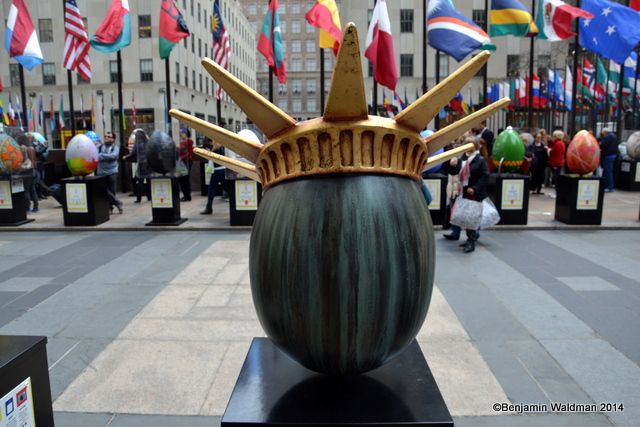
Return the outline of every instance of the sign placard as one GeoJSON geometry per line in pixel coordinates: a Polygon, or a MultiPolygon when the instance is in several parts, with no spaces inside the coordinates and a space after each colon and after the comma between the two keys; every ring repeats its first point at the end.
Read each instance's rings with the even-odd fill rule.
{"type": "Polygon", "coordinates": [[[577,201],[576,210],[597,210],[598,205],[599,187],[600,182],[596,180],[580,180],[578,184],[577,201]]]}
{"type": "Polygon", "coordinates": [[[152,179],[151,182],[152,208],[173,208],[172,195],[172,186],[171,179],[166,179],[152,179]]]}
{"type": "Polygon", "coordinates": [[[441,210],[441,180],[437,179],[422,179],[428,189],[432,197],[432,202],[428,205],[429,210],[441,210]]]}
{"type": "Polygon", "coordinates": [[[25,191],[24,186],[24,182],[22,178],[13,178],[12,181],[12,185],[11,192],[14,193],[18,193],[23,192],[25,191]]]}
{"type": "Polygon", "coordinates": [[[2,180],[4,181],[0,181],[0,209],[6,209],[10,210],[13,209],[11,185],[10,181],[6,181],[2,180]]]}
{"type": "Polygon", "coordinates": [[[504,179],[502,182],[501,209],[504,210],[523,210],[524,190],[524,179],[504,179]]]}
{"type": "Polygon", "coordinates": [[[0,427],[35,427],[35,422],[31,381],[30,376],[7,394],[0,398],[0,427]]]}
{"type": "Polygon", "coordinates": [[[72,213],[88,213],[88,208],[87,191],[86,184],[82,183],[76,183],[74,184],[68,183],[65,185],[66,191],[66,204],[67,212],[72,213]]]}
{"type": "Polygon", "coordinates": [[[638,163],[636,163],[635,183],[636,182],[640,182],[640,164],[638,163]]]}
{"type": "Polygon", "coordinates": [[[257,184],[255,181],[239,180],[235,182],[236,210],[258,210],[258,195],[257,184]]]}

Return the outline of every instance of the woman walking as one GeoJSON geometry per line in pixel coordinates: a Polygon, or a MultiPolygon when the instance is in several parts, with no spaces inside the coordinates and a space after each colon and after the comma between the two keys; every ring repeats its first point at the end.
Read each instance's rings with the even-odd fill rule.
{"type": "Polygon", "coordinates": [[[548,150],[546,145],[544,142],[544,136],[542,133],[538,133],[535,138],[534,142],[528,145],[527,150],[532,155],[531,180],[532,182],[531,191],[537,194],[544,194],[541,190],[544,182],[548,159],[548,150]]]}

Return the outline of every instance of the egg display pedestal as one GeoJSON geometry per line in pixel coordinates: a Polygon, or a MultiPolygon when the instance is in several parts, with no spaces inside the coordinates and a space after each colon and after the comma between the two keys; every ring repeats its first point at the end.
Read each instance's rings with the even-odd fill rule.
{"type": "Polygon", "coordinates": [[[555,220],[568,224],[579,225],[601,225],[602,221],[603,204],[604,196],[604,178],[600,177],[577,177],[565,175],[560,175],[557,180],[556,189],[555,220]]]}
{"type": "Polygon", "coordinates": [[[447,176],[439,173],[423,174],[423,180],[427,186],[432,197],[432,201],[429,207],[429,213],[430,213],[433,225],[443,225],[445,222],[447,211],[446,212],[447,202],[447,193],[446,189],[447,185],[447,176]]]}
{"type": "Polygon", "coordinates": [[[285,355],[267,338],[254,338],[221,421],[221,427],[336,426],[380,427],[395,426],[454,426],[453,420],[419,346],[415,340],[393,361],[365,374],[341,378],[318,374],[305,368],[285,355]]]}
{"type": "Polygon", "coordinates": [[[181,218],[180,198],[180,194],[178,177],[172,176],[165,176],[161,177],[154,177],[149,180],[150,182],[152,202],[152,221],[144,225],[148,226],[177,226],[187,221],[187,218],[181,218]]]}
{"type": "Polygon", "coordinates": [[[500,220],[499,225],[526,225],[528,221],[528,213],[530,189],[530,177],[526,175],[505,173],[499,174],[494,173],[489,176],[487,187],[487,191],[490,198],[496,207],[500,215],[500,220]]]}
{"type": "Polygon", "coordinates": [[[89,176],[82,178],[68,178],[61,181],[63,185],[63,204],[64,226],[96,226],[109,220],[109,200],[107,194],[107,178],[103,176],[89,176]]]}
{"type": "Polygon", "coordinates": [[[262,198],[262,186],[258,183],[252,180],[244,179],[236,179],[230,181],[229,208],[231,226],[249,226],[253,225],[259,204],[262,198]]]}
{"type": "Polygon", "coordinates": [[[13,176],[5,175],[0,178],[0,226],[19,226],[35,220],[27,218],[27,211],[29,206],[24,189],[25,185],[23,177],[16,175],[13,176]]]}
{"type": "Polygon", "coordinates": [[[628,191],[640,191],[640,166],[636,160],[617,160],[615,166],[615,179],[614,179],[616,188],[628,191]]]}

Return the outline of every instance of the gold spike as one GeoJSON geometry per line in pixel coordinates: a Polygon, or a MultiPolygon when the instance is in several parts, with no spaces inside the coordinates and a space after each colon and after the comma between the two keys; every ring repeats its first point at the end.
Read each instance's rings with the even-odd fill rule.
{"type": "Polygon", "coordinates": [[[450,101],[460,90],[482,67],[488,60],[490,56],[489,51],[483,51],[465,64],[444,80],[423,95],[395,117],[395,121],[399,124],[407,126],[418,132],[424,129],[440,110],[443,106],[447,105],[450,101]]]}
{"type": "Polygon", "coordinates": [[[254,166],[248,163],[240,161],[200,148],[194,148],[194,153],[202,157],[227,167],[240,174],[261,183],[260,178],[254,166]]]}
{"type": "Polygon", "coordinates": [[[368,119],[368,115],[360,52],[357,29],[354,23],[350,22],[345,29],[334,69],[326,107],[323,117],[328,121],[368,119]]]}
{"type": "Polygon", "coordinates": [[[472,114],[465,117],[433,134],[425,140],[429,152],[432,153],[443,147],[466,132],[481,121],[492,115],[500,109],[506,107],[510,102],[510,98],[504,98],[491,104],[472,114]]]}
{"type": "Polygon", "coordinates": [[[456,148],[437,155],[432,157],[428,158],[425,170],[441,164],[445,162],[466,152],[473,151],[474,149],[474,145],[470,143],[456,148]]]}
{"type": "Polygon", "coordinates": [[[252,122],[256,124],[265,134],[267,138],[271,138],[279,133],[292,128],[296,125],[296,121],[283,111],[256,92],[212,60],[208,58],[202,58],[202,64],[207,71],[213,78],[237,104],[252,122]]]}
{"type": "Polygon", "coordinates": [[[255,162],[263,145],[242,138],[234,133],[205,121],[175,109],[171,109],[170,115],[190,127],[195,129],[200,133],[206,135],[216,142],[221,144],[250,161],[255,162]]]}

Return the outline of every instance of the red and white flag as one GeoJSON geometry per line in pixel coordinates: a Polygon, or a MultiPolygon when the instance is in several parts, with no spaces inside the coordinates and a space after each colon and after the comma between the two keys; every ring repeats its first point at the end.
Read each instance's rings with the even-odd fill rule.
{"type": "Polygon", "coordinates": [[[65,31],[65,41],[63,55],[63,65],[66,69],[77,72],[84,80],[88,80],[92,77],[89,55],[89,51],[90,47],[89,40],[76,0],[65,0],[65,17],[64,21],[65,31]]]}
{"type": "Polygon", "coordinates": [[[573,26],[573,20],[577,18],[590,19],[594,16],[589,12],[565,3],[560,0],[540,0],[538,4],[538,11],[536,21],[536,25],[539,29],[538,36],[539,39],[545,39],[551,41],[560,41],[574,35],[573,26]]]}
{"type": "Polygon", "coordinates": [[[393,46],[393,40],[391,32],[391,27],[387,9],[386,0],[378,0],[372,14],[371,22],[367,34],[365,56],[372,62],[374,70],[374,77],[376,81],[394,91],[398,80],[398,75],[393,46]]]}
{"type": "Polygon", "coordinates": [[[638,11],[640,11],[640,0],[631,0],[629,6],[630,7],[635,10],[638,11]]]}

